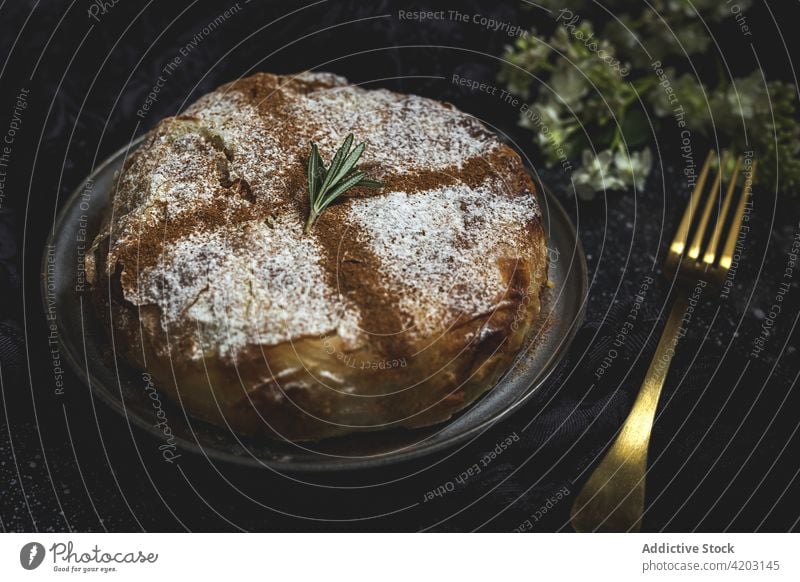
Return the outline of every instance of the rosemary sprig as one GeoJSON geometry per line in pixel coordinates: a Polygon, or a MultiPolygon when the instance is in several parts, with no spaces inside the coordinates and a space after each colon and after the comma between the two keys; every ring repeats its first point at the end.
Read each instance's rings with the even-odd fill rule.
{"type": "Polygon", "coordinates": [[[307,168],[307,174],[310,208],[309,216],[305,226],[305,233],[310,231],[320,214],[337,198],[350,189],[357,186],[373,188],[382,187],[382,183],[368,178],[364,172],[356,169],[356,165],[365,148],[365,144],[361,143],[353,148],[354,138],[352,132],[347,137],[336,153],[328,169],[321,158],[316,144],[312,142],[307,168]]]}

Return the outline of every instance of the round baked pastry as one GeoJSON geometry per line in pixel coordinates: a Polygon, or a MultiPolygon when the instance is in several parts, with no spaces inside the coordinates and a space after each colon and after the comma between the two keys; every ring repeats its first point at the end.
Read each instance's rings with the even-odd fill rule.
{"type": "Polygon", "coordinates": [[[259,74],[224,85],[189,107],[184,114],[162,120],[127,159],[116,184],[112,207],[86,258],[86,270],[101,317],[113,328],[117,352],[151,374],[157,385],[192,416],[244,434],[261,434],[292,440],[314,440],[356,431],[425,426],[448,419],[491,388],[510,365],[540,311],[540,295],[547,278],[546,246],[533,184],[516,153],[472,117],[443,102],[381,90],[365,90],[331,74],[305,73],[294,76],[259,74]],[[328,161],[349,133],[367,145],[358,167],[384,184],[380,189],[353,188],[322,213],[310,233],[303,232],[309,209],[306,170],[311,141],[317,143],[323,159],[328,161]]]}

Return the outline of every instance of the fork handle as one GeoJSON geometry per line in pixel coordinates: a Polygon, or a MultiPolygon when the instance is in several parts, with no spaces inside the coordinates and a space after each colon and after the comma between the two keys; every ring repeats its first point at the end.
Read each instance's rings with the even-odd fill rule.
{"type": "Polygon", "coordinates": [[[615,440],[578,495],[572,507],[571,521],[576,531],[640,531],[644,505],[648,446],[658,402],[680,334],[682,321],[688,305],[687,296],[680,292],[672,307],[654,355],[633,407],[615,440]]]}

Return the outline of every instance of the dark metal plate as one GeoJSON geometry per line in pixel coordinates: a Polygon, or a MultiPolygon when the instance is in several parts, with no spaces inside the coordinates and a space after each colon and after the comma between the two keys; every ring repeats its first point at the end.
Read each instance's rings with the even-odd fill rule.
{"type": "MultiPolygon", "coordinates": [[[[542,312],[541,324],[534,334],[529,348],[519,355],[513,367],[493,389],[466,410],[444,424],[417,430],[396,429],[382,432],[358,434],[311,443],[296,444],[245,438],[189,417],[184,411],[162,399],[177,446],[186,451],[201,452],[211,458],[281,470],[309,471],[350,469],[383,465],[444,450],[479,434],[534,396],[560,362],[582,321],[587,291],[587,267],[579,240],[566,212],[553,195],[540,187],[540,199],[551,257],[549,278],[554,283],[542,312]]],[[[112,342],[95,318],[93,304],[75,290],[79,275],[78,266],[99,228],[103,214],[109,203],[115,174],[128,154],[138,146],[139,140],[117,153],[97,168],[64,204],[49,242],[51,251],[43,259],[43,293],[45,301],[54,294],[59,333],[64,355],[78,375],[91,386],[93,395],[120,414],[120,422],[133,424],[161,439],[165,436],[157,426],[156,412],[146,390],[141,372],[114,358],[112,342]]]]}

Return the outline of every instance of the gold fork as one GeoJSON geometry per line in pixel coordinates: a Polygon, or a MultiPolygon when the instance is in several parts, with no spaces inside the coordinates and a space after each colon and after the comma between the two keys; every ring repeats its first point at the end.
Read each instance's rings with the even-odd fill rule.
{"type": "Polygon", "coordinates": [[[722,195],[723,173],[730,157],[729,152],[724,152],[709,193],[703,194],[712,163],[716,158],[715,151],[710,151],[705,161],[666,257],[663,272],[667,280],[675,280],[676,296],[653,358],[633,407],[615,440],[576,498],[571,511],[571,522],[576,531],[639,531],[644,509],[648,446],[658,402],[675,348],[686,324],[691,318],[690,299],[696,299],[699,293],[719,291],[731,266],[748,196],[751,190],[757,164],[755,160],[738,156],[723,199],[722,195]],[[736,185],[743,164],[748,165],[741,193],[729,221],[725,220],[730,210],[736,185]],[[707,228],[716,202],[723,200],[712,231],[707,237],[707,228]],[[703,198],[707,199],[695,227],[691,243],[687,246],[692,223],[703,198]],[[727,222],[727,235],[722,251],[717,251],[727,222]]]}

